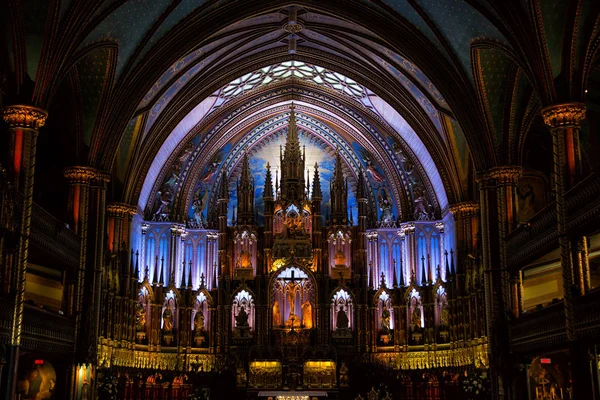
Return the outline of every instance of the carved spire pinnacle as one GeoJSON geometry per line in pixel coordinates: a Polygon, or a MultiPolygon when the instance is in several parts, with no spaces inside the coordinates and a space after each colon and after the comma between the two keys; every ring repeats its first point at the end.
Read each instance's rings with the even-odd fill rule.
{"type": "Polygon", "coordinates": [[[271,169],[269,162],[267,162],[266,168],[266,172],[265,183],[263,193],[263,199],[266,200],[273,200],[274,195],[273,192],[273,187],[271,169]]]}
{"type": "Polygon", "coordinates": [[[320,177],[318,167],[319,169],[318,163],[315,163],[314,169],[315,169],[313,181],[312,192],[312,198],[313,202],[315,200],[320,201],[322,198],[322,192],[321,188],[320,177]]]}
{"type": "Polygon", "coordinates": [[[228,180],[227,175],[225,169],[223,169],[222,174],[222,176],[219,189],[219,198],[217,199],[227,201],[229,200],[228,184],[228,180]]]}
{"type": "Polygon", "coordinates": [[[403,264],[402,259],[400,259],[400,286],[401,288],[405,287],[404,277],[403,264]]]}
{"type": "Polygon", "coordinates": [[[422,261],[421,281],[421,283],[422,287],[423,286],[427,285],[427,273],[425,263],[425,256],[423,255],[421,259],[422,261]]]}
{"type": "Polygon", "coordinates": [[[342,161],[339,149],[336,149],[336,153],[335,164],[332,181],[330,185],[331,202],[332,210],[332,219],[334,220],[334,224],[338,225],[347,224],[347,191],[348,189],[346,181],[343,174],[342,161]]]}
{"type": "Polygon", "coordinates": [[[305,156],[301,152],[298,134],[298,129],[296,125],[296,120],[293,103],[290,114],[287,137],[283,154],[280,154],[281,176],[280,184],[281,188],[281,199],[287,202],[295,203],[299,205],[305,198],[305,156]]]}
{"type": "Polygon", "coordinates": [[[364,171],[361,166],[358,175],[356,192],[356,196],[357,200],[362,199],[366,199],[365,183],[364,176],[364,171]]]}
{"type": "Polygon", "coordinates": [[[180,286],[181,289],[185,288],[185,276],[186,268],[185,260],[183,260],[182,263],[181,279],[180,286]]]}
{"type": "Polygon", "coordinates": [[[254,185],[251,176],[248,153],[247,148],[245,150],[242,162],[242,169],[240,179],[237,186],[238,218],[238,223],[245,224],[252,224],[252,221],[254,213],[254,185]]]}
{"type": "Polygon", "coordinates": [[[191,284],[193,283],[192,276],[192,262],[190,259],[188,266],[189,264],[188,270],[187,287],[188,289],[192,289],[193,285],[191,284]]]}

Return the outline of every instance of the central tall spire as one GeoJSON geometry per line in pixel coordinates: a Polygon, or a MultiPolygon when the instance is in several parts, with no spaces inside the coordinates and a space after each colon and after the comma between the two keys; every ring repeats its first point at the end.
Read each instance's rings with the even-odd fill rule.
{"type": "Polygon", "coordinates": [[[288,129],[288,133],[286,139],[285,148],[282,154],[280,152],[281,178],[281,197],[284,202],[300,204],[304,200],[305,192],[305,179],[304,175],[305,169],[305,149],[301,152],[296,121],[294,106],[292,102],[290,113],[288,129]]]}

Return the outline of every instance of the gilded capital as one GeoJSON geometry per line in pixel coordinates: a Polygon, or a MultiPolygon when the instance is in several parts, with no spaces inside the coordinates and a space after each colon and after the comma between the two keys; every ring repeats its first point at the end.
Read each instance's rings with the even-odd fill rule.
{"type": "Polygon", "coordinates": [[[482,172],[478,174],[477,179],[478,184],[484,184],[490,181],[490,180],[494,180],[497,184],[517,184],[518,180],[522,175],[523,168],[519,166],[498,166],[482,172]]]}
{"type": "Polygon", "coordinates": [[[464,215],[476,215],[479,211],[479,203],[471,201],[465,202],[454,204],[449,206],[449,211],[455,216],[460,213],[464,215]]]}
{"type": "Polygon", "coordinates": [[[96,178],[97,170],[91,167],[83,166],[66,167],[63,173],[64,177],[71,183],[80,183],[85,184],[89,183],[91,179],[96,178]]]}
{"type": "Polygon", "coordinates": [[[586,113],[585,105],[581,103],[564,103],[547,107],[541,110],[541,114],[545,124],[551,128],[564,127],[575,127],[580,126],[582,120],[585,119],[586,113]]]}
{"type": "Polygon", "coordinates": [[[8,125],[12,128],[26,128],[36,130],[44,126],[48,113],[40,108],[24,105],[13,105],[9,106],[6,106],[3,111],[3,118],[8,125]]]}
{"type": "Polygon", "coordinates": [[[101,182],[107,183],[110,182],[111,178],[111,174],[108,172],[104,171],[100,171],[98,170],[95,177],[96,181],[101,182]]]}
{"type": "Polygon", "coordinates": [[[123,218],[126,216],[131,216],[137,212],[137,207],[129,205],[125,203],[111,203],[106,206],[106,211],[109,217],[118,218],[123,218]]]}

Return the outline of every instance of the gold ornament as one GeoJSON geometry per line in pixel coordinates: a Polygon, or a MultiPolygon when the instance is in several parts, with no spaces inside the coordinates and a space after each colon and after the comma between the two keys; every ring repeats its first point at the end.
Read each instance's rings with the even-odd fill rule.
{"type": "Polygon", "coordinates": [[[4,108],[3,113],[3,117],[7,124],[12,128],[25,128],[37,130],[44,125],[48,115],[46,111],[36,107],[24,105],[12,105],[4,108]]]}
{"type": "Polygon", "coordinates": [[[585,119],[586,113],[585,105],[581,103],[564,103],[547,107],[541,110],[541,113],[545,124],[551,128],[568,127],[576,127],[580,125],[582,120],[585,119]]]}

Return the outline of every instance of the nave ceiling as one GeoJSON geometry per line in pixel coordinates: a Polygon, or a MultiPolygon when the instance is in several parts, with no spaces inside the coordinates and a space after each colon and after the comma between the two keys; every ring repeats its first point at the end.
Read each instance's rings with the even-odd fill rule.
{"type": "MultiPolygon", "coordinates": [[[[475,172],[497,165],[523,163],[527,135],[539,121],[539,109],[558,101],[597,100],[594,70],[598,60],[598,5],[583,1],[537,1],[513,7],[499,2],[465,1],[266,1],[253,3],[229,1],[83,1],[19,2],[15,0],[7,2],[10,15],[21,15],[7,35],[3,52],[4,102],[24,101],[50,110],[49,129],[61,130],[69,138],[60,140],[56,155],[40,161],[56,172],[72,164],[87,164],[113,172],[114,199],[136,204],[146,212],[180,152],[192,138],[206,133],[234,112],[243,129],[236,134],[260,133],[259,125],[276,118],[275,111],[258,116],[261,108],[277,110],[293,101],[303,106],[299,121],[310,137],[324,141],[327,154],[337,145],[307,120],[311,117],[337,137],[338,144],[372,143],[368,152],[389,182],[392,193],[407,219],[414,199],[401,163],[404,156],[415,167],[437,213],[447,205],[473,197],[475,172]],[[314,80],[315,70],[299,77],[277,77],[277,67],[292,61],[329,71],[345,78],[341,89],[314,80]],[[296,53],[290,54],[289,13],[291,4],[297,7],[296,53]],[[176,130],[185,128],[176,144],[165,146],[176,130]],[[369,130],[394,140],[380,143],[369,130]],[[573,47],[588,49],[575,59],[573,47]],[[406,139],[415,135],[421,147],[406,139]],[[275,77],[265,84],[264,76],[275,77]]],[[[184,195],[176,202],[177,213],[185,216],[201,174],[217,151],[214,142],[190,168],[193,172],[181,185],[184,195]]],[[[361,155],[346,153],[348,174],[356,176],[361,155]]],[[[239,159],[240,141],[232,135],[230,158],[239,159]]],[[[234,177],[237,164],[230,162],[227,167],[234,177]]],[[[256,151],[265,146],[258,139],[256,151]]],[[[362,156],[362,168],[369,167],[362,156]]]]}

